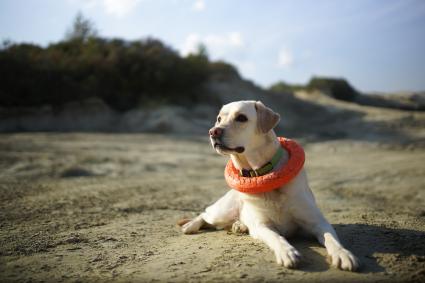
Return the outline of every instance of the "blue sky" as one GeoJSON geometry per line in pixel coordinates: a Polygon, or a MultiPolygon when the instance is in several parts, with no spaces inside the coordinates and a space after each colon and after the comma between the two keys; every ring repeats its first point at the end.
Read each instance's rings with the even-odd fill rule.
{"type": "Polygon", "coordinates": [[[15,42],[30,42],[44,45],[61,40],[79,10],[94,22],[101,36],[123,38],[132,40],[152,36],[160,39],[184,55],[193,51],[200,42],[206,43],[211,59],[224,59],[236,65],[243,76],[263,86],[282,80],[293,83],[305,83],[312,75],[344,77],[361,91],[382,91],[425,90],[425,0],[296,0],[290,1],[280,0],[115,0],[0,0],[0,39],[9,39],[15,42]]]}

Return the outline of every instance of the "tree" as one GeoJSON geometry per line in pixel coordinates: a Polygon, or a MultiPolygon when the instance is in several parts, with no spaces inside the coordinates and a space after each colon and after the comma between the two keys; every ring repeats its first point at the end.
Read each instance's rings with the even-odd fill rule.
{"type": "Polygon", "coordinates": [[[7,39],[3,39],[0,45],[0,50],[4,50],[8,48],[13,45],[13,43],[10,39],[6,38],[7,39]]]}
{"type": "Polygon", "coordinates": [[[90,20],[84,17],[82,13],[78,12],[75,18],[71,29],[67,31],[65,38],[68,40],[74,40],[76,39],[84,41],[91,37],[96,37],[97,35],[97,31],[95,28],[94,23],[90,20]]]}
{"type": "Polygon", "coordinates": [[[206,45],[202,43],[199,43],[197,47],[197,50],[196,55],[202,57],[206,59],[208,59],[209,55],[208,57],[208,51],[206,45]]]}

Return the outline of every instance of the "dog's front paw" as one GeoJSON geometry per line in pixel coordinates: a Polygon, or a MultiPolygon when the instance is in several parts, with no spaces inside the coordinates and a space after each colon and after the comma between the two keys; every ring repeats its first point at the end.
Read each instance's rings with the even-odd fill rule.
{"type": "Polygon", "coordinates": [[[200,218],[199,216],[192,220],[191,220],[183,225],[182,228],[182,232],[185,234],[193,234],[199,231],[203,224],[204,224],[204,221],[201,216],[200,218]]]}
{"type": "Polygon", "coordinates": [[[237,221],[232,224],[232,226],[231,231],[235,234],[245,234],[249,232],[248,229],[248,227],[246,225],[239,221],[237,221]]]}
{"type": "Polygon", "coordinates": [[[282,265],[287,268],[296,268],[299,263],[301,258],[301,254],[293,247],[285,247],[277,251],[275,251],[276,260],[279,265],[282,265]]]}
{"type": "Polygon", "coordinates": [[[349,251],[343,248],[340,248],[330,254],[332,265],[342,270],[350,271],[354,271],[357,270],[360,264],[359,260],[349,251]]]}

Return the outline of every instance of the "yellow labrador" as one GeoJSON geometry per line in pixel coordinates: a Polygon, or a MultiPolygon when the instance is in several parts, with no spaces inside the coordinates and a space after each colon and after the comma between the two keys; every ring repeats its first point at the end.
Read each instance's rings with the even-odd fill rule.
{"type": "MultiPolygon", "coordinates": [[[[278,264],[291,268],[296,267],[300,259],[300,253],[285,239],[299,228],[314,235],[320,243],[325,246],[334,266],[343,270],[355,271],[359,265],[358,259],[349,251],[342,246],[333,228],[328,222],[316,205],[314,197],[308,184],[306,173],[303,169],[290,183],[270,192],[258,194],[246,194],[232,189],[197,217],[189,221],[181,227],[185,234],[195,233],[204,225],[208,224],[218,228],[231,227],[235,230],[248,230],[251,236],[264,242],[274,252],[278,264]]],[[[237,169],[258,169],[272,159],[280,144],[273,129],[278,123],[281,117],[259,101],[240,101],[227,104],[222,107],[214,127],[210,131],[210,139],[213,147],[219,154],[229,155],[237,169]]],[[[289,160],[287,152],[273,170],[277,170],[289,160]]]]}

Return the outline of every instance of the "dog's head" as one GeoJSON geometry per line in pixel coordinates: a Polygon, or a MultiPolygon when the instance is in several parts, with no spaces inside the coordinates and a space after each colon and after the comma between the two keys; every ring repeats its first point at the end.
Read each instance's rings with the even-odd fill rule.
{"type": "Polygon", "coordinates": [[[279,123],[280,116],[269,108],[259,101],[239,101],[227,104],[222,107],[217,118],[215,125],[209,132],[212,145],[219,154],[229,154],[242,153],[249,150],[257,145],[264,137],[271,130],[279,123]]]}

